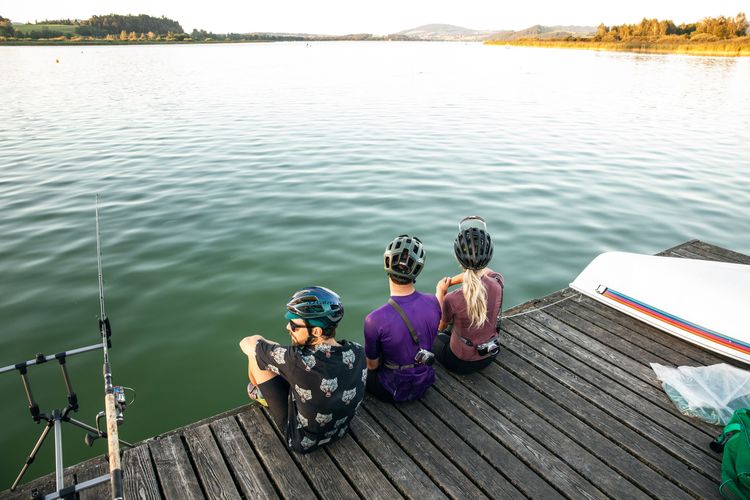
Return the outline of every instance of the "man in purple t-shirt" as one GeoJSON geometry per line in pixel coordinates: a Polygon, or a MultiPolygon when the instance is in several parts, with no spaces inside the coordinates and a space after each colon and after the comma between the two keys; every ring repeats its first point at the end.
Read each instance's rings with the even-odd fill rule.
{"type": "Polygon", "coordinates": [[[415,237],[400,235],[387,246],[384,255],[384,266],[389,278],[390,297],[387,303],[369,314],[365,319],[364,326],[365,348],[368,372],[366,390],[379,399],[389,402],[407,401],[420,398],[433,383],[435,378],[432,363],[434,359],[431,349],[437,334],[437,329],[441,316],[441,309],[436,296],[417,292],[413,285],[424,265],[425,252],[421,241],[415,237]]]}

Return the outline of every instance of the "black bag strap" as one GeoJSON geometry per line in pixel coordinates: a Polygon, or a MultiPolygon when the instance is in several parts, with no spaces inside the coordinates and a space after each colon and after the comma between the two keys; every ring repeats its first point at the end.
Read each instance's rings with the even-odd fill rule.
{"type": "Polygon", "coordinates": [[[415,345],[419,346],[419,339],[416,332],[406,314],[402,308],[391,298],[388,299],[388,304],[399,314],[406,325],[412,339],[415,345]]]}
{"type": "Polygon", "coordinates": [[[500,334],[501,328],[501,322],[503,309],[504,289],[504,282],[503,278],[498,274],[495,278],[498,283],[500,284],[501,288],[501,299],[500,306],[497,317],[496,322],[496,333],[500,334]]]}

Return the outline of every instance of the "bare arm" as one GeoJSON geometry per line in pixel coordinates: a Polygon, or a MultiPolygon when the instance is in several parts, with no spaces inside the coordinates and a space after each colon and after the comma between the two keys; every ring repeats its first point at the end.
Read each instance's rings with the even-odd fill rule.
{"type": "Polygon", "coordinates": [[[381,361],[380,358],[374,360],[369,358],[366,358],[367,364],[367,369],[370,370],[377,370],[380,365],[381,361]]]}
{"type": "MultiPolygon", "coordinates": [[[[441,308],[443,312],[443,305],[445,296],[450,286],[452,286],[463,283],[464,274],[460,273],[452,277],[446,277],[441,279],[436,286],[436,292],[435,294],[441,308]]],[[[448,324],[441,318],[438,328],[439,331],[443,331],[448,324]]]]}

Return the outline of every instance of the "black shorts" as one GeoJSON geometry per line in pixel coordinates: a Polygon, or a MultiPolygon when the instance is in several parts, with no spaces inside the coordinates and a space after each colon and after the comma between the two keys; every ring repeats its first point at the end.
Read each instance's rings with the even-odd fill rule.
{"type": "Polygon", "coordinates": [[[385,402],[391,403],[395,402],[391,393],[384,388],[378,378],[378,371],[368,369],[366,383],[366,391],[374,396],[378,399],[385,402]]]}
{"type": "Polygon", "coordinates": [[[475,372],[484,368],[490,365],[497,355],[489,356],[480,360],[472,361],[461,360],[454,354],[450,348],[450,335],[439,332],[432,349],[437,359],[443,366],[449,370],[459,374],[467,374],[475,372]]]}
{"type": "Polygon", "coordinates": [[[258,388],[268,404],[268,410],[277,426],[282,433],[285,433],[288,420],[288,402],[290,387],[289,383],[279,375],[269,380],[258,385],[258,388]]]}

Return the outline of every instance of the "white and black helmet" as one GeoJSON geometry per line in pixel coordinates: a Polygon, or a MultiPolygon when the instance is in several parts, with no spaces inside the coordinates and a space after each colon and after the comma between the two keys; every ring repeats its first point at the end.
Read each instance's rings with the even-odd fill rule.
{"type": "Polygon", "coordinates": [[[454,250],[456,258],[461,265],[466,269],[479,270],[487,267],[493,256],[494,250],[494,246],[490,234],[487,232],[485,220],[478,216],[471,216],[463,219],[459,225],[459,232],[454,242],[454,250]]]}
{"type": "Polygon", "coordinates": [[[384,268],[389,276],[397,283],[404,284],[415,282],[417,277],[423,269],[425,260],[425,253],[424,246],[418,238],[407,235],[400,235],[390,242],[386,248],[384,254],[384,268]]]}

